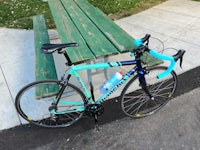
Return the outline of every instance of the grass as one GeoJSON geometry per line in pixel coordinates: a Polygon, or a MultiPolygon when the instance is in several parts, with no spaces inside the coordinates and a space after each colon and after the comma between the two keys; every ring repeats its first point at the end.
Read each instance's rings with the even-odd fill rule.
{"type": "Polygon", "coordinates": [[[118,19],[135,14],[151,7],[159,4],[167,0],[102,0],[99,2],[100,0],[87,0],[90,2],[95,6],[99,8],[112,19],[114,20],[118,19]]]}
{"type": "MultiPolygon", "coordinates": [[[[44,14],[47,22],[48,28],[55,28],[54,22],[51,15],[48,5],[48,3],[44,2],[41,1],[43,0],[0,0],[0,27],[18,28],[31,29],[32,29],[32,16],[39,14],[44,14]]],[[[90,2],[95,6],[99,8],[112,19],[114,20],[127,16],[134,14],[149,8],[162,2],[167,0],[87,0],[90,2]]]]}
{"type": "Polygon", "coordinates": [[[39,14],[44,14],[46,19],[47,19],[48,25],[50,28],[54,27],[53,21],[51,16],[50,11],[48,7],[48,4],[39,0],[0,0],[0,27],[19,28],[29,29],[32,28],[32,16],[39,14]]]}

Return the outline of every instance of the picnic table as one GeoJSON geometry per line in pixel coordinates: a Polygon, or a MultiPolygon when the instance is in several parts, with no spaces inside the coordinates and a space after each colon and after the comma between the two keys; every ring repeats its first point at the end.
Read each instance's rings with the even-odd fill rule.
{"type": "Polygon", "coordinates": [[[62,43],[77,42],[81,46],[74,48],[67,49],[67,53],[71,62],[74,63],[79,63],[88,60],[101,57],[103,56],[107,56],[120,53],[129,51],[135,47],[133,43],[133,38],[124,31],[111,20],[100,10],[92,5],[86,0],[48,0],[49,5],[56,24],[57,29],[59,33],[62,43]]]}
{"type": "MultiPolygon", "coordinates": [[[[86,0],[47,0],[53,17],[62,43],[72,43],[76,42],[80,45],[77,47],[71,47],[66,50],[67,55],[65,55],[69,65],[81,63],[94,59],[105,57],[116,54],[128,52],[129,51],[136,47],[133,42],[134,38],[129,35],[111,20],[100,10],[92,5],[86,0]]],[[[43,16],[35,16],[34,18],[35,42],[37,54],[36,59],[36,80],[50,78],[57,78],[55,71],[55,66],[53,62],[53,58],[51,56],[47,56],[38,52],[42,44],[51,42],[49,40],[45,22],[43,16]],[[51,63],[43,61],[46,60],[51,61],[51,63]]]]}

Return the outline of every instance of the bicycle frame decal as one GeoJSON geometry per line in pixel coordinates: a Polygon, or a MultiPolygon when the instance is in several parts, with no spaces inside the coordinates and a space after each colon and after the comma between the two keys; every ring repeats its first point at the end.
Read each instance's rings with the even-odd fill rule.
{"type": "Polygon", "coordinates": [[[118,88],[123,84],[134,74],[137,69],[137,66],[135,66],[133,70],[129,71],[127,74],[123,75],[122,79],[118,82],[118,84],[113,87],[109,90],[97,100],[98,105],[99,104],[103,102],[104,100],[105,102],[105,99],[109,96],[118,88]]]}
{"type": "MultiPolygon", "coordinates": [[[[104,69],[106,68],[122,66],[129,65],[133,65],[137,64],[137,61],[135,60],[129,60],[131,61],[114,62],[106,63],[92,64],[86,65],[82,65],[72,66],[69,72],[70,75],[75,75],[75,76],[81,85],[81,86],[83,89],[84,93],[86,97],[90,102],[90,103],[94,103],[94,102],[91,97],[91,95],[87,89],[85,84],[81,78],[77,71],[84,70],[100,69],[104,69]]],[[[127,74],[123,75],[123,77],[119,82],[119,83],[104,94],[99,98],[98,97],[97,103],[101,103],[111,94],[121,85],[130,78],[130,76],[134,74],[138,67],[136,65],[133,70],[129,71],[127,74]]]]}
{"type": "Polygon", "coordinates": [[[50,111],[52,115],[53,114],[64,114],[68,113],[79,112],[84,111],[85,108],[83,107],[79,107],[81,108],[77,108],[76,110],[73,110],[62,111],[58,112],[54,110],[56,109],[54,109],[50,111]]]}

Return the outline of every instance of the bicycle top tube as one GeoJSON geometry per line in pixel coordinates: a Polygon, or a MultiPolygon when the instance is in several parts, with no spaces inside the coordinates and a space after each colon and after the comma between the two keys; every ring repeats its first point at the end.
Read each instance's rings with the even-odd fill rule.
{"type": "Polygon", "coordinates": [[[92,64],[80,65],[72,66],[70,70],[70,74],[73,74],[74,71],[85,70],[100,69],[108,68],[112,67],[116,67],[128,65],[133,65],[137,64],[136,61],[137,60],[130,60],[126,61],[112,62],[104,63],[92,64]]]}

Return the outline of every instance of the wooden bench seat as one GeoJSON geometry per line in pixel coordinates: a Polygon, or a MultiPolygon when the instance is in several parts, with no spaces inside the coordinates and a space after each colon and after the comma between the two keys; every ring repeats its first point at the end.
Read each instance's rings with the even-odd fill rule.
{"type": "Polygon", "coordinates": [[[53,56],[51,54],[47,54],[41,53],[40,49],[42,45],[42,44],[49,43],[50,43],[49,37],[45,22],[44,17],[43,15],[33,16],[34,39],[35,45],[35,72],[36,80],[53,79],[57,79],[56,69],[55,68],[53,56]]]}
{"type": "MultiPolygon", "coordinates": [[[[54,62],[53,56],[50,54],[45,54],[40,52],[40,49],[43,43],[49,43],[49,37],[46,26],[45,22],[44,17],[43,15],[33,16],[34,39],[35,45],[35,75],[36,81],[44,80],[49,79],[57,79],[57,75],[55,67],[54,62]]],[[[40,86],[36,88],[36,98],[39,99],[43,97],[47,97],[56,93],[57,91],[58,93],[58,88],[57,86],[53,86],[43,85],[45,86],[40,86]]]]}

